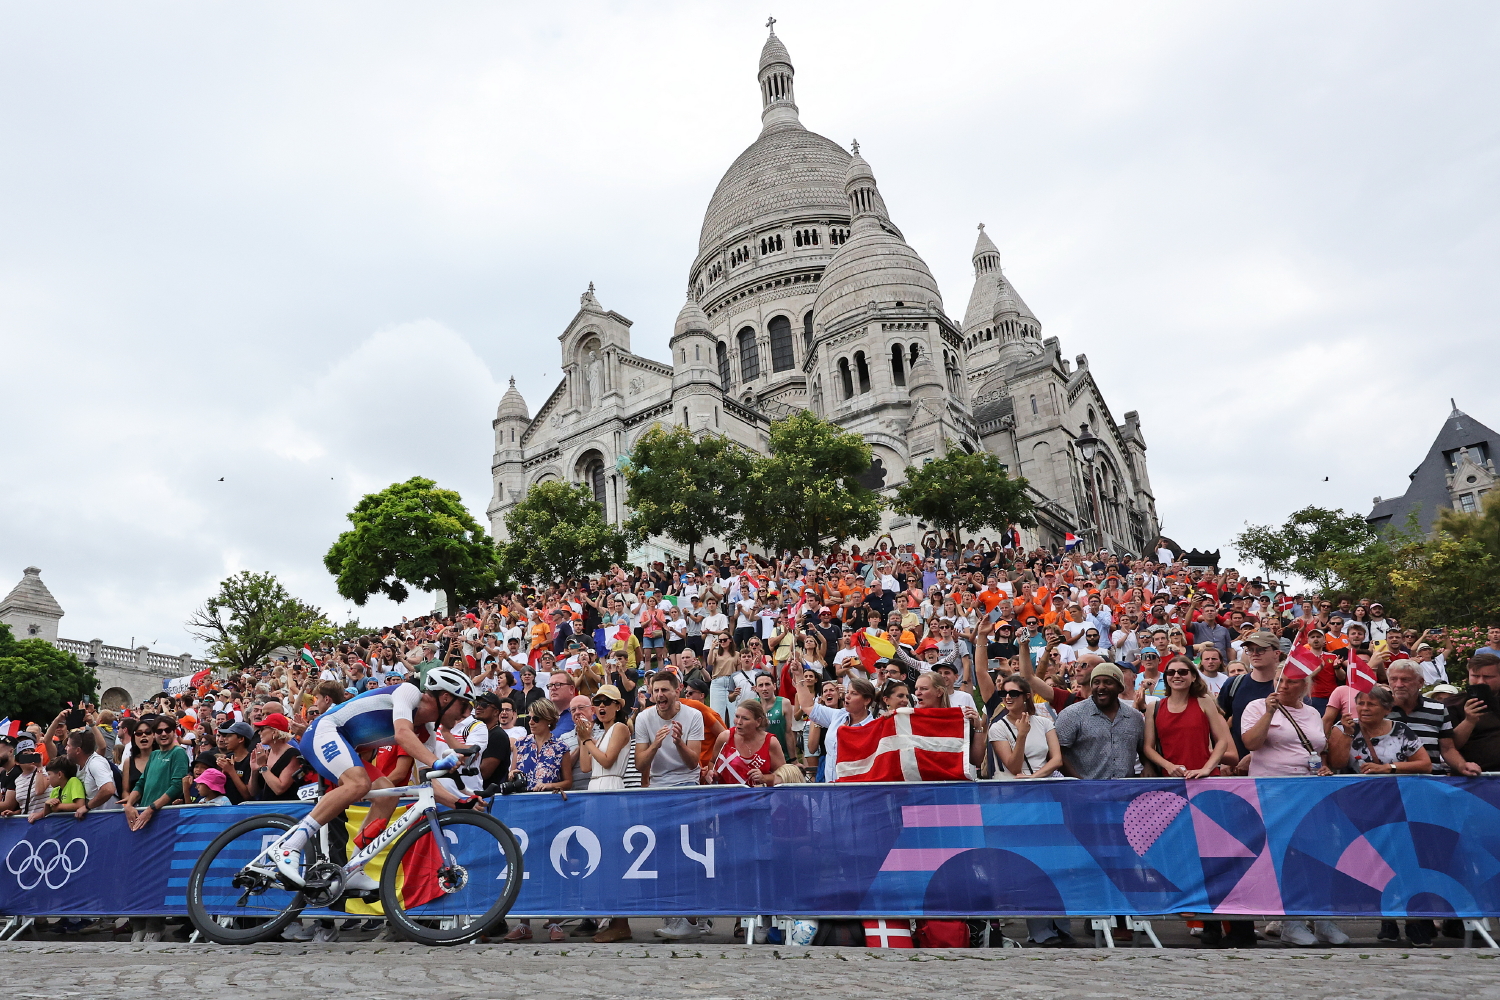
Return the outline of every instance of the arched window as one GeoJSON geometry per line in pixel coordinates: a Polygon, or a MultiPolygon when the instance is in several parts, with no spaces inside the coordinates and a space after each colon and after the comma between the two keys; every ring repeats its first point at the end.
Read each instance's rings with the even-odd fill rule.
{"type": "Polygon", "coordinates": [[[919,345],[915,342],[910,345],[909,352],[908,368],[914,368],[919,356],[919,345]]]}
{"type": "Polygon", "coordinates": [[[743,382],[749,382],[759,377],[760,372],[757,346],[755,340],[755,331],[750,327],[745,327],[738,333],[737,337],[741,368],[741,378],[743,382]]]}
{"type": "Polygon", "coordinates": [[[589,486],[593,492],[595,501],[603,508],[607,510],[606,478],[604,461],[602,455],[597,451],[590,450],[581,460],[578,467],[579,476],[583,483],[589,486]]]}
{"type": "Polygon", "coordinates": [[[793,342],[790,319],[784,316],[776,316],[768,323],[768,330],[773,371],[778,372],[792,369],[795,363],[793,342]]]}
{"type": "Polygon", "coordinates": [[[855,357],[855,365],[858,381],[858,391],[862,394],[870,391],[870,380],[868,367],[864,352],[856,352],[855,357]]]}
{"type": "Polygon", "coordinates": [[[853,385],[850,366],[847,358],[840,358],[838,363],[840,380],[840,385],[842,392],[841,398],[846,400],[852,397],[854,393],[853,385]]]}
{"type": "Polygon", "coordinates": [[[810,309],[803,317],[803,331],[804,347],[805,351],[810,352],[812,348],[814,336],[813,313],[810,309]]]}
{"type": "Polygon", "coordinates": [[[892,350],[891,365],[892,376],[894,384],[898,386],[906,385],[904,354],[902,346],[898,344],[893,346],[892,350]]]}
{"type": "Polygon", "coordinates": [[[717,342],[716,351],[719,374],[721,381],[721,388],[727,389],[732,383],[732,372],[728,349],[724,342],[717,342]]]}

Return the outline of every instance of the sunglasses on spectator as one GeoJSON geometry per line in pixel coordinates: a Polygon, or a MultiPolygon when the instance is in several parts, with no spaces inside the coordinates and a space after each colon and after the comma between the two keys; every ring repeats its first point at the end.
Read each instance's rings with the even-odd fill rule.
{"type": "Polygon", "coordinates": [[[1182,668],[1164,670],[1164,675],[1168,677],[1179,676],[1192,676],[1192,670],[1182,668]]]}
{"type": "Polygon", "coordinates": [[[1013,690],[1007,690],[1003,692],[1003,699],[1008,700],[1015,698],[1023,698],[1026,696],[1024,692],[1013,690]]]}

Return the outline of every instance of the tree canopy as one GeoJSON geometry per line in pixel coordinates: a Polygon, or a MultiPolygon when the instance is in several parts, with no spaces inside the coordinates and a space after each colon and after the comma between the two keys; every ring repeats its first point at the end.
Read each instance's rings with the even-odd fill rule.
{"type": "Polygon", "coordinates": [[[218,591],[185,622],[189,631],[206,642],[212,658],[234,669],[245,669],[255,665],[277,648],[284,646],[297,647],[340,631],[320,610],[293,597],[273,574],[242,571],[220,582],[218,591]]]}
{"type": "Polygon", "coordinates": [[[62,650],[45,640],[35,638],[16,640],[8,626],[0,623],[0,717],[48,725],[69,702],[79,703],[86,697],[93,698],[98,688],[98,681],[93,669],[80,662],[74,654],[62,650]]]}
{"type": "Polygon", "coordinates": [[[946,456],[907,470],[906,481],[897,487],[892,505],[894,511],[932,524],[955,539],[962,533],[988,529],[1005,532],[1012,524],[1035,526],[1035,506],[1027,490],[1027,479],[1011,477],[995,455],[988,452],[971,453],[955,447],[946,456]]]}
{"type": "Polygon", "coordinates": [[[1242,556],[1261,563],[1268,572],[1290,571],[1306,579],[1315,581],[1326,590],[1334,586],[1340,577],[1334,565],[1340,555],[1361,550],[1375,540],[1376,531],[1359,514],[1347,514],[1341,509],[1330,510],[1312,505],[1294,512],[1281,527],[1249,525],[1230,542],[1242,556]]]}
{"type": "Polygon", "coordinates": [[[440,488],[430,479],[415,477],[362,498],[348,517],[354,529],[343,532],[324,557],[325,566],[336,578],[339,595],[362,606],[371,594],[382,593],[394,601],[403,602],[410,596],[409,587],[425,591],[442,590],[447,597],[449,614],[474,597],[495,593],[499,586],[500,561],[496,546],[463,504],[457,492],[440,488]]]}
{"type": "Polygon", "coordinates": [[[728,537],[737,526],[744,486],[754,464],[754,457],[724,435],[695,436],[686,428],[656,426],[639,439],[623,471],[628,491],[626,502],[632,513],[625,528],[639,538],[661,534],[686,546],[690,562],[698,545],[709,535],[728,537]]]}
{"type": "Polygon", "coordinates": [[[859,434],[845,431],[805,409],[771,424],[768,456],[756,459],[746,480],[742,503],[742,520],[732,537],[743,538],[771,551],[796,550],[806,547],[819,552],[852,539],[873,536],[880,528],[881,497],[857,481],[871,466],[872,449],[859,434]]]}
{"type": "Polygon", "coordinates": [[[511,540],[502,545],[502,560],[506,572],[527,583],[559,581],[602,572],[626,560],[627,544],[625,534],[607,521],[590,488],[584,485],[552,481],[531,485],[523,498],[506,516],[505,522],[511,540]]]}

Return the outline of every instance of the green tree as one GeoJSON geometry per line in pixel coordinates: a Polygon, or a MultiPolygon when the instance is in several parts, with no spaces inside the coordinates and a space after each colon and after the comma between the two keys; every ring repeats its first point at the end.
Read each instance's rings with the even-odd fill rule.
{"type": "Polygon", "coordinates": [[[439,488],[431,479],[415,477],[362,498],[348,517],[354,529],[343,532],[324,557],[325,567],[336,577],[338,593],[361,607],[372,594],[382,593],[397,603],[407,600],[410,586],[423,591],[442,590],[447,597],[449,614],[472,598],[494,593],[499,587],[499,550],[462,503],[458,492],[439,488]]]}
{"type": "Polygon", "coordinates": [[[505,570],[524,582],[549,584],[602,572],[626,560],[627,542],[625,534],[608,522],[591,489],[584,485],[553,481],[534,484],[505,518],[510,541],[502,545],[502,559],[505,570]]]}
{"type": "Polygon", "coordinates": [[[1333,590],[1340,578],[1334,568],[1347,555],[1361,551],[1376,540],[1376,533],[1361,515],[1309,506],[1293,513],[1281,527],[1245,525],[1247,529],[1230,542],[1242,556],[1260,561],[1267,571],[1290,571],[1306,579],[1316,581],[1324,591],[1333,590]]]}
{"type": "Polygon", "coordinates": [[[1404,626],[1423,628],[1437,626],[1482,626],[1500,620],[1500,493],[1487,494],[1479,513],[1440,510],[1433,535],[1416,543],[1409,539],[1390,575],[1404,626]]]}
{"type": "Polygon", "coordinates": [[[891,508],[897,513],[931,523],[956,540],[963,533],[987,529],[1006,532],[1012,524],[1035,526],[1035,506],[1027,491],[1027,479],[1012,479],[994,454],[987,452],[972,453],[954,447],[944,457],[907,470],[906,482],[897,487],[891,508]]]}
{"type": "Polygon", "coordinates": [[[1341,509],[1330,510],[1313,506],[1309,506],[1292,514],[1282,530],[1292,553],[1290,569],[1303,578],[1317,581],[1325,590],[1332,589],[1338,580],[1332,566],[1339,555],[1361,549],[1375,540],[1375,531],[1360,514],[1347,514],[1341,509]]]}
{"type": "Polygon", "coordinates": [[[628,490],[626,503],[632,512],[625,529],[639,538],[662,534],[688,547],[688,561],[694,560],[696,548],[709,535],[729,536],[737,525],[744,484],[750,474],[754,459],[747,451],[723,435],[695,436],[685,427],[664,428],[657,425],[639,439],[623,471],[628,490]]]}
{"type": "Polygon", "coordinates": [[[45,728],[69,702],[78,703],[85,697],[94,697],[99,685],[93,669],[80,662],[74,654],[65,652],[44,639],[15,640],[9,626],[0,624],[0,717],[39,723],[45,728]]]}
{"type": "Polygon", "coordinates": [[[1252,560],[1262,566],[1267,577],[1289,570],[1292,557],[1291,547],[1281,529],[1262,525],[1250,525],[1247,521],[1245,530],[1231,539],[1231,544],[1241,557],[1252,560]]]}
{"type": "Polygon", "coordinates": [[[273,574],[242,571],[220,582],[218,592],[193,613],[186,623],[188,631],[206,642],[209,654],[216,660],[232,669],[240,670],[255,666],[274,650],[283,646],[298,647],[334,633],[337,629],[320,610],[293,597],[273,574]]]}
{"type": "Polygon", "coordinates": [[[807,547],[820,552],[828,545],[840,545],[849,539],[873,536],[880,527],[881,498],[857,480],[870,468],[872,451],[863,438],[804,410],[771,424],[769,456],[755,458],[745,484],[740,527],[734,535],[776,552],[807,547]]]}

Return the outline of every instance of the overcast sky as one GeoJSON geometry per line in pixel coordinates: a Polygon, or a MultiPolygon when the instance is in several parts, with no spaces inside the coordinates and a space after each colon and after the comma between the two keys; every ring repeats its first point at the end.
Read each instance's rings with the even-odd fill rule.
{"type": "MultiPolygon", "coordinates": [[[[556,340],[591,280],[603,305],[634,319],[633,349],[663,359],[708,200],[723,171],[759,131],[756,64],[768,11],[739,4],[0,3],[0,434],[7,454],[0,493],[0,595],[33,563],[66,610],[62,635],[200,652],[181,624],[229,572],[274,570],[294,592],[342,619],[349,608],[320,562],[359,496],[419,473],[457,490],[481,520],[490,491],[491,417],[510,375],[534,412],[560,377],[556,340]]],[[[1165,530],[1184,546],[1218,547],[1245,523],[1277,521],[1308,502],[1366,512],[1374,495],[1400,494],[1456,397],[1467,413],[1500,427],[1494,393],[1500,142],[1500,6],[1479,3],[881,4],[771,6],[794,62],[803,124],[843,143],[858,137],[894,219],[936,273],[949,315],[964,315],[976,222],[987,223],[1010,277],[1068,358],[1085,352],[1116,417],[1139,409],[1165,530]]],[[[356,616],[380,624],[403,612],[375,600],[356,616]]]]}

